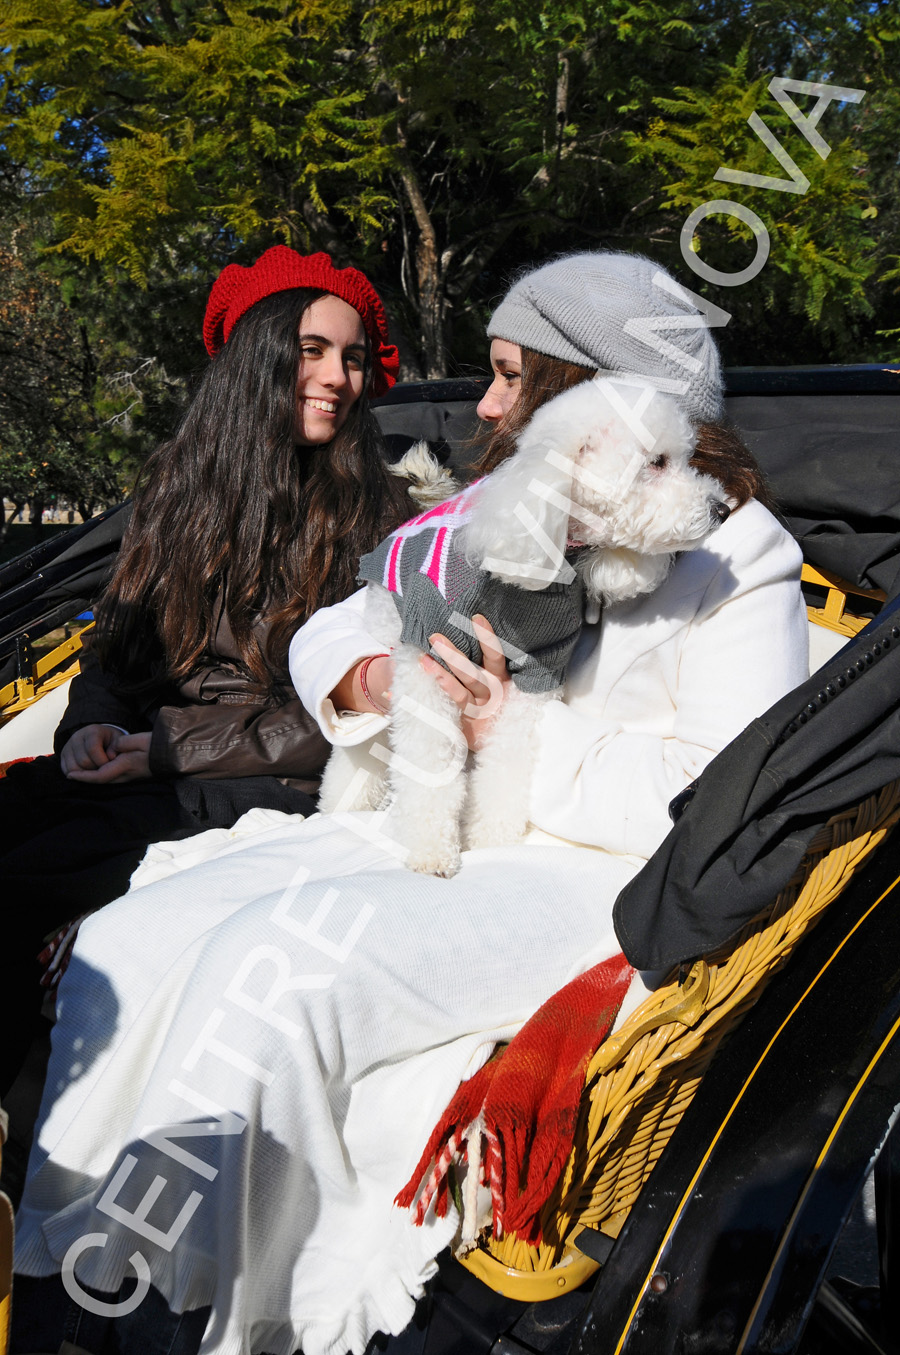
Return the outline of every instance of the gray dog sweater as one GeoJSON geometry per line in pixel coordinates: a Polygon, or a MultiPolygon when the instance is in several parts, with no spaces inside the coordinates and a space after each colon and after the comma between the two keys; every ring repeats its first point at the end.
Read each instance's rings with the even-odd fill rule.
{"type": "Polygon", "coordinates": [[[583,623],[584,587],[578,571],[570,583],[551,582],[539,591],[526,590],[497,579],[468,563],[463,552],[460,532],[472,514],[478,483],[404,524],[359,562],[359,581],[379,583],[391,594],[402,619],[401,640],[428,653],[430,634],[441,632],[476,664],[482,663],[481,648],[475,636],[460,623],[478,614],[486,616],[500,640],[512,678],[521,690],[532,693],[545,692],[560,687],[583,623]]]}

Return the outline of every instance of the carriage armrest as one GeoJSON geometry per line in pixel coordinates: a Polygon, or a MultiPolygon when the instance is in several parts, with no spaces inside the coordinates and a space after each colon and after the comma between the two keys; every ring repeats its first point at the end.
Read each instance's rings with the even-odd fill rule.
{"type": "Polygon", "coordinates": [[[815,624],[838,633],[848,638],[855,636],[869,621],[869,616],[858,616],[846,611],[849,596],[864,598],[871,604],[878,604],[872,609],[876,611],[887,598],[883,589],[860,587],[832,573],[804,563],[802,567],[801,578],[803,583],[821,587],[827,590],[824,606],[808,606],[809,620],[815,624]]]}
{"type": "Polygon", "coordinates": [[[845,644],[863,629],[870,619],[869,615],[848,610],[847,605],[851,598],[862,600],[864,613],[877,612],[886,598],[885,591],[875,588],[863,588],[829,572],[804,562],[800,581],[806,586],[810,639],[810,673],[815,672],[832,658],[845,644]],[[819,599],[821,589],[825,594],[819,606],[819,599]],[[810,589],[816,600],[810,602],[810,589]]]}

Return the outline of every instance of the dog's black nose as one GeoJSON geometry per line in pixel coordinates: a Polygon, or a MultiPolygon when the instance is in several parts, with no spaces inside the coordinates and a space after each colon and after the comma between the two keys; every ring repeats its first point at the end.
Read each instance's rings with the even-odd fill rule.
{"type": "Polygon", "coordinates": [[[719,501],[714,501],[712,505],[712,510],[714,515],[720,524],[724,523],[730,514],[731,510],[727,504],[719,501]]]}

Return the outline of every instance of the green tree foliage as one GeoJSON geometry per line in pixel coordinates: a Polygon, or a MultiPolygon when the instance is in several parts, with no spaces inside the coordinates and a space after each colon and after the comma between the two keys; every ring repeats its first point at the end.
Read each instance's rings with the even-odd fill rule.
{"type": "Polygon", "coordinates": [[[309,13],[240,1],[107,6],[83,0],[11,0],[5,27],[10,43],[6,84],[12,117],[6,139],[11,158],[28,165],[55,212],[61,235],[57,246],[85,259],[97,259],[144,285],[151,273],[197,267],[205,281],[242,242],[272,236],[310,243],[317,213],[329,211],[364,233],[374,225],[377,202],[367,184],[388,158],[381,140],[382,117],[366,114],[357,65],[324,38],[314,6],[309,13]]]}
{"type": "Polygon", "coordinates": [[[38,522],[41,507],[63,496],[87,518],[99,507],[120,500],[154,437],[142,429],[147,406],[153,406],[168,383],[154,358],[134,358],[132,347],[98,331],[97,323],[83,314],[71,287],[43,267],[28,222],[12,226],[0,221],[0,492],[18,506],[31,501],[38,522]]]}
{"type": "Polygon", "coordinates": [[[636,242],[640,205],[648,191],[642,169],[629,154],[623,133],[642,125],[654,93],[669,86],[698,40],[687,3],[646,0],[639,7],[622,0],[552,4],[527,0],[513,8],[400,0],[397,5],[374,6],[365,27],[376,62],[376,89],[395,117],[390,127],[400,162],[392,177],[399,227],[387,248],[398,263],[406,297],[418,325],[425,370],[442,371],[445,347],[453,341],[447,318],[461,319],[473,302],[476,320],[460,337],[477,347],[485,294],[501,292],[511,265],[565,249],[636,242]]]}
{"type": "MultiPolygon", "coordinates": [[[[734,340],[753,332],[766,336],[755,361],[797,362],[796,324],[802,325],[804,360],[838,362],[890,356],[879,340],[879,327],[896,308],[896,276],[888,268],[898,240],[897,159],[884,143],[890,126],[900,126],[900,88],[896,67],[900,20],[895,7],[841,5],[820,11],[809,5],[795,13],[792,28],[797,39],[774,65],[772,48],[753,33],[730,61],[721,63],[709,88],[680,86],[655,100],[656,114],[641,133],[627,137],[634,153],[663,188],[652,214],[662,257],[677,266],[679,226],[693,209],[714,198],[734,199],[757,214],[769,231],[771,249],[765,273],[753,286],[735,290],[703,286],[704,293],[735,315],[724,341],[726,356],[741,357],[734,340]],[[831,149],[824,160],[792,122],[767,87],[773,74],[854,87],[866,91],[861,103],[830,104],[818,128],[831,149]],[[756,113],[809,182],[803,193],[715,181],[716,171],[725,167],[790,183],[789,173],[747,123],[756,113]]],[[[723,272],[733,272],[753,257],[755,244],[751,230],[736,217],[708,216],[694,236],[694,249],[702,259],[723,272]]],[[[753,11],[764,32],[779,7],[768,2],[753,11]]],[[[813,108],[813,96],[792,95],[802,113],[813,108]]]]}
{"type": "MultiPolygon", "coordinates": [[[[857,359],[881,353],[875,330],[888,329],[897,286],[898,23],[895,0],[754,0],[520,0],[516,7],[465,0],[174,0],[4,0],[5,153],[19,175],[17,191],[53,220],[46,242],[74,272],[78,294],[114,325],[112,306],[146,316],[133,350],[180,377],[203,361],[195,323],[212,276],[228,260],[246,261],[276,239],[367,266],[399,322],[406,375],[436,375],[483,359],[483,315],[515,267],[572,247],[645,249],[672,265],[687,283],[736,313],[725,340],[731,360],[857,359]],[[737,196],[765,220],[773,241],[770,262],[752,285],[723,295],[692,277],[677,249],[681,223],[699,202],[737,196]],[[765,89],[773,74],[866,88],[862,105],[831,106],[821,125],[833,152],[822,162],[781,114],[765,89]],[[811,181],[804,196],[724,187],[712,177],[723,163],[766,174],[781,171],[746,121],[758,109],[811,181]],[[785,352],[783,314],[803,319],[804,351],[785,352]]],[[[732,261],[749,247],[736,223],[709,219],[696,237],[702,259],[732,261]]]]}

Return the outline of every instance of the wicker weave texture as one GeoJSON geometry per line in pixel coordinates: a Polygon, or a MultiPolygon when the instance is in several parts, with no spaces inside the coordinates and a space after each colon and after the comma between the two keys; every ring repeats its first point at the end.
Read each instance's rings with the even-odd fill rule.
{"type": "Polygon", "coordinates": [[[817,833],[796,873],[772,906],[747,925],[733,942],[706,956],[710,984],[700,1017],[690,1028],[666,1018],[681,994],[676,980],[657,990],[636,1010],[615,1037],[600,1046],[588,1068],[574,1148],[561,1179],[542,1214],[543,1241],[532,1247],[513,1237],[486,1240],[485,1246],[498,1262],[526,1273],[547,1271],[560,1263],[576,1227],[586,1224],[615,1234],[669,1140],[720,1045],[762,993],[771,976],[787,962],[796,947],[900,818],[900,782],[895,782],[853,809],[837,814],[817,833]],[[659,1023],[627,1047],[630,1035],[650,1018],[659,1023]]]}

